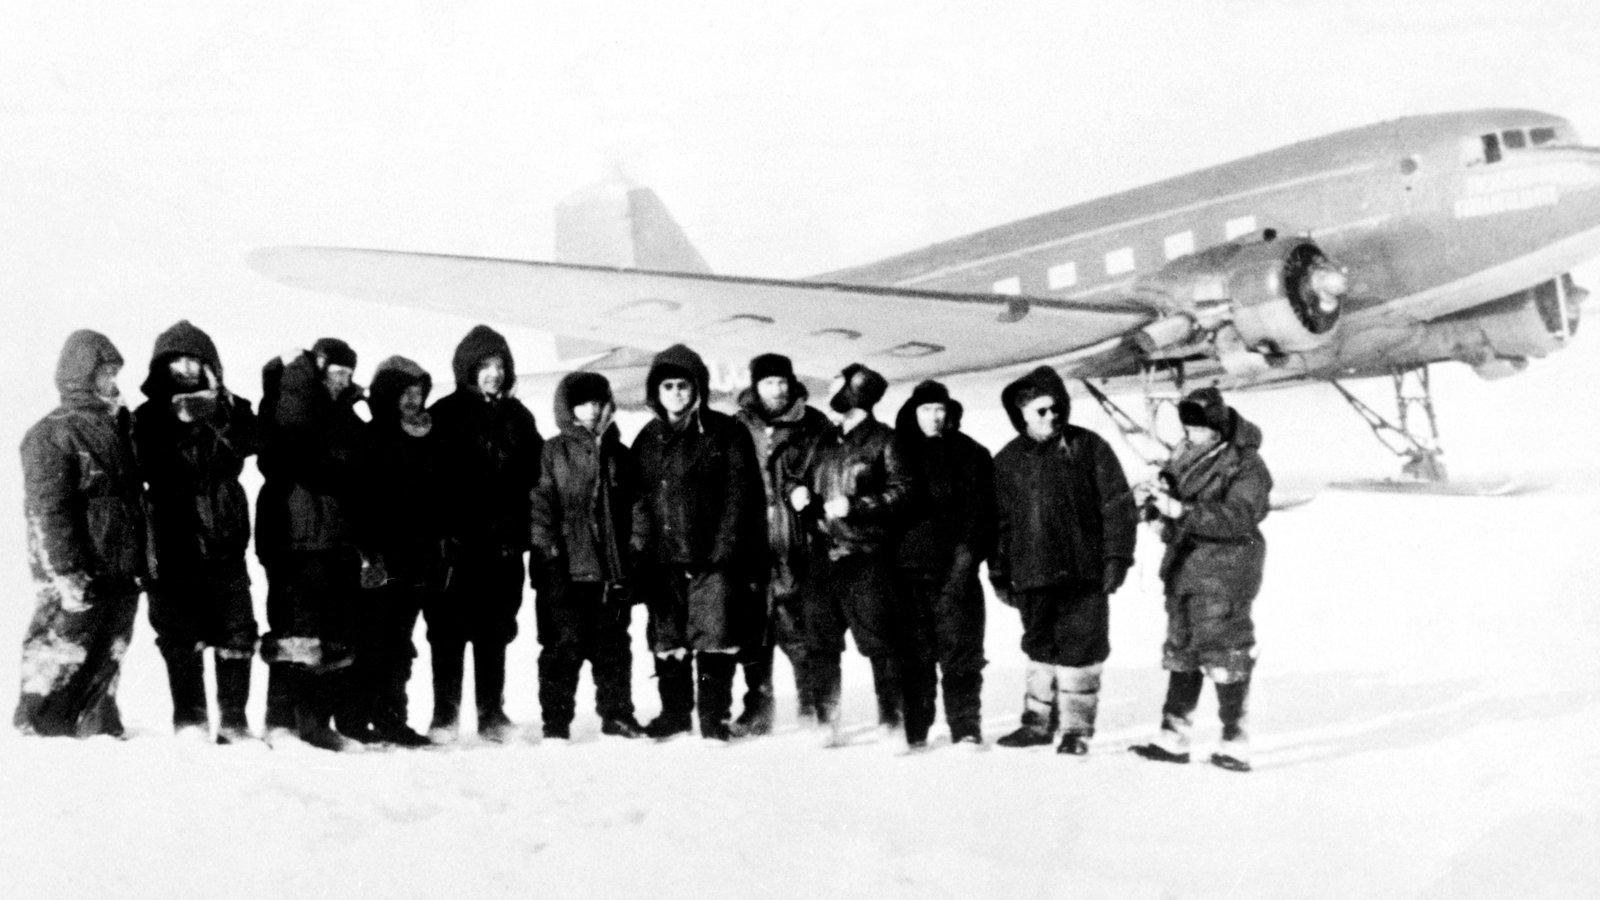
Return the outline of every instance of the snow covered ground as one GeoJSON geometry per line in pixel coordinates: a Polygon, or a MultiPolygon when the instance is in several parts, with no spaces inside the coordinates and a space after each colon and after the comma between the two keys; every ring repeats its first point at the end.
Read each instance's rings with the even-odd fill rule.
{"type": "MultiPolygon", "coordinates": [[[[662,745],[600,737],[586,675],[572,743],[538,742],[352,756],[187,744],[170,736],[164,671],[142,616],[120,693],[131,740],[24,740],[0,728],[0,863],[9,896],[687,896],[1462,897],[1593,895],[1600,876],[1600,620],[1593,586],[1600,581],[1600,471],[1588,454],[1600,412],[1593,401],[1600,344],[1580,343],[1513,381],[1483,385],[1465,371],[1442,370],[1435,384],[1458,472],[1512,471],[1541,489],[1509,499],[1426,498],[1323,492],[1310,504],[1268,519],[1268,581],[1257,607],[1263,654],[1252,699],[1257,771],[1247,775],[1142,762],[1125,749],[1153,732],[1165,682],[1158,651],[1163,626],[1155,540],[1143,536],[1137,569],[1113,604],[1113,645],[1095,750],[1082,761],[1039,751],[952,749],[941,727],[932,752],[908,757],[873,736],[870,673],[859,657],[847,662],[844,703],[856,742],[830,751],[794,728],[792,683],[780,665],[780,734],[723,748],[689,738],[662,745]]],[[[1337,400],[1317,388],[1236,397],[1267,430],[1266,458],[1290,487],[1353,474],[1388,474],[1392,466],[1337,400]]],[[[9,447],[51,401],[47,372],[70,316],[42,312],[2,374],[11,391],[0,442],[9,447]]],[[[372,362],[392,349],[443,358],[464,322],[389,317],[381,333],[332,305],[318,310],[318,332],[347,334],[372,362]]],[[[1015,613],[991,602],[984,704],[988,739],[1013,728],[1019,711],[1023,662],[1015,613]]],[[[242,307],[212,325],[239,390],[251,394],[251,372],[303,319],[242,307]]],[[[0,543],[0,576],[10,599],[0,613],[0,673],[16,672],[16,645],[31,605],[18,516],[0,543]]],[[[134,391],[151,338],[175,316],[162,307],[100,317],[132,362],[121,383],[134,391]]],[[[511,647],[508,712],[538,731],[532,608],[523,609],[523,636],[511,647]]],[[[1007,437],[1002,419],[971,386],[971,430],[995,447],[1007,437]]],[[[658,707],[642,644],[635,661],[635,695],[643,719],[658,707]]],[[[413,725],[424,726],[431,699],[426,675],[412,680],[413,725]]],[[[0,510],[21,507],[16,470],[0,478],[0,510]]],[[[1205,741],[1216,737],[1209,694],[1200,714],[1205,741]]],[[[263,669],[259,668],[251,719],[259,726],[263,669]]],[[[1080,407],[1078,418],[1100,428],[1104,419],[1080,407]]]]}
{"type": "MultiPolygon", "coordinates": [[[[1598,7],[1581,1],[1302,4],[1290,13],[1277,4],[796,4],[587,2],[410,4],[163,0],[140,4],[6,4],[0,42],[0,451],[56,402],[50,376],[63,338],[78,326],[105,330],[130,360],[121,387],[135,394],[155,334],[183,316],[211,332],[240,394],[256,399],[262,361],[330,333],[361,351],[360,381],[390,352],[417,358],[442,382],[465,320],[337,302],[273,285],[244,266],[248,250],[278,243],[320,243],[529,258],[548,254],[551,206],[613,158],[662,195],[718,272],[787,277],[825,271],[1345,127],[1423,112],[1511,105],[1565,114],[1596,140],[1598,7]]],[[[130,741],[22,740],[0,723],[0,897],[1250,897],[1600,897],[1600,461],[1600,300],[1571,348],[1504,382],[1482,383],[1462,366],[1439,368],[1434,379],[1449,465],[1459,477],[1507,472],[1543,489],[1504,499],[1421,498],[1333,493],[1267,520],[1270,559],[1258,613],[1262,657],[1253,698],[1255,773],[1145,763],[1125,751],[1155,730],[1165,679],[1158,666],[1163,623],[1153,540],[1115,603],[1099,737],[1086,760],[998,748],[967,754],[942,743],[916,757],[871,739],[870,673],[859,658],[847,662],[844,698],[857,743],[829,751],[793,729],[792,683],[780,665],[781,733],[727,748],[688,738],[662,746],[599,737],[586,675],[573,742],[354,756],[184,744],[171,737],[164,671],[142,614],[120,690],[130,741]]],[[[1267,462],[1291,490],[1396,468],[1330,389],[1316,387],[1233,398],[1266,432],[1267,462]]],[[[0,715],[10,714],[21,632],[30,612],[16,456],[0,462],[0,715]]],[[[1015,613],[991,603],[985,707],[989,739],[1015,726],[1023,677],[1015,613]]],[[[510,715],[537,730],[534,621],[526,608],[507,687],[510,715]]],[[[973,432],[996,448],[1008,435],[993,383],[959,382],[973,432]]],[[[506,329],[524,370],[548,355],[547,337],[506,329]]],[[[431,701],[423,641],[412,723],[424,726],[431,701]]],[[[634,684],[642,718],[658,707],[642,652],[634,684]]],[[[1074,418],[1105,431],[1104,417],[1080,408],[1074,418]]],[[[1385,385],[1354,385],[1377,406],[1385,385]]],[[[548,428],[547,398],[529,401],[548,428]]]]}

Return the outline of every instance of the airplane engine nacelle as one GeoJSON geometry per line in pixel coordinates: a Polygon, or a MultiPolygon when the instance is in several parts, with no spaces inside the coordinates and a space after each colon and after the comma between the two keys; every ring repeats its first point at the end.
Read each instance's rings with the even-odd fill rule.
{"type": "Polygon", "coordinates": [[[1522,371],[1530,358],[1540,358],[1564,347],[1575,333],[1580,317],[1580,305],[1588,292],[1573,284],[1569,274],[1463,313],[1433,321],[1424,326],[1420,358],[1453,359],[1469,364],[1483,377],[1492,379],[1522,371]]]}
{"type": "Polygon", "coordinates": [[[1173,262],[1135,285],[1134,294],[1171,310],[1172,314],[1146,327],[1139,340],[1147,353],[1190,340],[1198,332],[1212,332],[1230,323],[1240,342],[1248,350],[1273,356],[1316,349],[1330,340],[1340,315],[1348,281],[1314,242],[1304,238],[1272,238],[1254,243],[1229,243],[1173,262]]]}

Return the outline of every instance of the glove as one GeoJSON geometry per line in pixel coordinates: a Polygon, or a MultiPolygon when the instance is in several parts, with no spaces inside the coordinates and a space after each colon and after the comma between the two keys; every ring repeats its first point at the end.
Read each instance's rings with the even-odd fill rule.
{"type": "Polygon", "coordinates": [[[187,423],[208,419],[213,415],[218,407],[218,395],[214,389],[174,395],[170,401],[174,415],[181,421],[187,423]]]}
{"type": "Polygon", "coordinates": [[[1102,589],[1103,593],[1108,596],[1115,593],[1125,582],[1129,566],[1127,561],[1118,559],[1106,560],[1104,565],[1102,589]]]}

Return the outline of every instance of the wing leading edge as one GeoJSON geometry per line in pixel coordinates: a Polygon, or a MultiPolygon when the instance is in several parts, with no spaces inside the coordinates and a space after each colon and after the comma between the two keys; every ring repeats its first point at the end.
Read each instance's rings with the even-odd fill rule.
{"type": "Polygon", "coordinates": [[[281,284],[397,306],[426,309],[620,345],[657,349],[682,341],[707,355],[736,360],[770,350],[788,353],[801,369],[821,374],[861,360],[895,381],[991,370],[1009,370],[1047,362],[1090,376],[1133,353],[1127,334],[1155,317],[1145,306],[1123,302],[1091,303],[986,294],[963,294],[856,285],[751,278],[349,248],[287,246],[259,249],[250,255],[251,266],[281,284]]]}

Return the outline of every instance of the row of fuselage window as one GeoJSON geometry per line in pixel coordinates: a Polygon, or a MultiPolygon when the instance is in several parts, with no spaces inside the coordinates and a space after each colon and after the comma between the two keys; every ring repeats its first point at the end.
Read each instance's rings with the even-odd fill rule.
{"type": "MultiPolygon", "coordinates": [[[[1137,261],[1134,248],[1130,246],[1108,251],[1104,257],[1104,273],[1107,278],[1129,274],[1137,269],[1137,261]]],[[[1069,261],[1050,267],[1046,273],[1048,290],[1060,290],[1077,286],[1080,276],[1076,262],[1069,261]]],[[[1170,261],[1195,252],[1195,238],[1192,229],[1166,236],[1163,242],[1165,260],[1170,261]]],[[[1232,240],[1257,230],[1257,222],[1254,215],[1227,220],[1224,227],[1224,240],[1232,240]]],[[[1018,295],[1022,293],[1021,276],[1012,276],[993,282],[992,289],[994,293],[1004,295],[1018,295]]]]}

